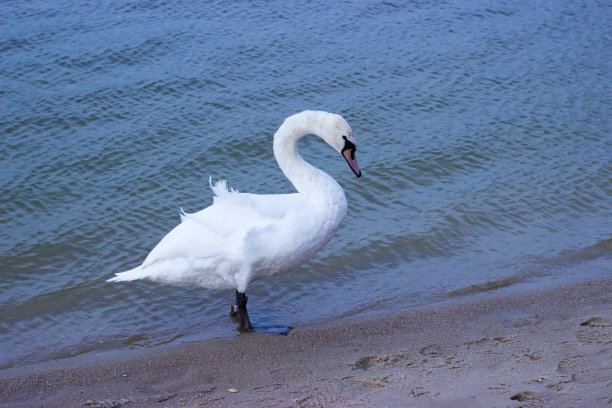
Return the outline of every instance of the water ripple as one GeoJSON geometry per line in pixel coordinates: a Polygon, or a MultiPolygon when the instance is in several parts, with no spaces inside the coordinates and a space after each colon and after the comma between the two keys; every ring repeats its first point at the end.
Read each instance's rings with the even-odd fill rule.
{"type": "Polygon", "coordinates": [[[134,267],[179,219],[179,208],[194,212],[213,202],[207,178],[225,178],[241,191],[258,193],[294,191],[273,160],[272,137],[284,117],[306,108],[343,113],[358,135],[358,159],[365,175],[356,180],[336,153],[314,137],[299,143],[304,157],[336,178],[346,191],[349,213],[333,242],[293,274],[253,284],[252,307],[291,325],[375,310],[387,310],[448,299],[449,294],[472,294],[544,281],[609,276],[612,190],[609,51],[612,47],[607,6],[596,1],[547,3],[458,3],[377,1],[309,4],[209,2],[205,7],[187,2],[34,2],[7,1],[0,10],[3,32],[0,42],[2,88],[0,205],[1,316],[0,341],[15,352],[0,362],[9,365],[113,348],[130,348],[236,334],[226,312],[234,294],[140,282],[116,286],[104,281],[115,272],[134,267]]]}

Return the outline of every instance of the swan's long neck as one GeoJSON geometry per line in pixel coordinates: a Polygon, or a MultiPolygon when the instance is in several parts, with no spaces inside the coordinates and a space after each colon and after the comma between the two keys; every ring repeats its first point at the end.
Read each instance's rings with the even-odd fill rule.
{"type": "Polygon", "coordinates": [[[300,194],[313,204],[319,206],[332,207],[340,207],[346,212],[346,200],[343,190],[333,178],[324,172],[305,161],[298,152],[298,140],[308,134],[321,135],[323,118],[320,117],[320,113],[315,111],[308,111],[288,117],[274,136],[274,154],[281,169],[285,175],[292,183],[300,194]]]}

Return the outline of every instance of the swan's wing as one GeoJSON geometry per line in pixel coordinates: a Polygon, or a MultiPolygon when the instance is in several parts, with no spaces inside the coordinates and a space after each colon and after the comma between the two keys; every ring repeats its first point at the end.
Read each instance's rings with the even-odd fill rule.
{"type": "Polygon", "coordinates": [[[203,259],[213,258],[226,253],[223,249],[228,247],[227,243],[223,244],[227,237],[224,237],[200,223],[188,218],[186,218],[163,238],[153,249],[148,255],[142,265],[143,270],[157,262],[181,258],[188,259],[194,259],[198,258],[203,259]]]}
{"type": "Polygon", "coordinates": [[[141,267],[143,273],[153,273],[151,268],[166,267],[167,271],[162,273],[178,276],[186,273],[218,273],[219,266],[231,267],[237,271],[244,265],[244,241],[249,231],[256,229],[274,229],[283,219],[288,211],[302,200],[296,195],[292,195],[288,198],[284,195],[257,195],[228,191],[223,181],[213,186],[215,197],[212,205],[198,212],[192,214],[182,213],[182,222],[163,238],[147,257],[141,267]]]}
{"type": "Polygon", "coordinates": [[[276,245],[270,245],[270,240],[278,241],[279,233],[285,230],[288,219],[292,220],[289,224],[294,225],[296,209],[302,209],[308,204],[296,194],[282,195],[262,195],[246,194],[227,190],[224,183],[217,183],[213,188],[215,197],[212,205],[196,213],[190,214],[182,213],[182,222],[165,236],[153,249],[139,268],[118,275],[114,280],[147,279],[177,284],[195,285],[213,288],[236,287],[236,276],[255,259],[264,258],[269,259],[274,257],[283,243],[276,245]]]}
{"type": "Polygon", "coordinates": [[[309,206],[308,204],[298,193],[290,194],[270,194],[262,195],[242,193],[243,199],[248,201],[251,207],[263,215],[275,218],[283,218],[291,211],[309,206]]]}
{"type": "Polygon", "coordinates": [[[285,216],[288,211],[305,206],[307,203],[300,194],[296,193],[290,194],[266,194],[262,195],[258,194],[240,193],[235,190],[229,190],[225,180],[221,180],[211,186],[215,196],[215,203],[222,202],[244,203],[264,216],[268,216],[276,218],[281,218],[285,216]]]}
{"type": "Polygon", "coordinates": [[[236,251],[232,250],[234,237],[223,237],[194,220],[186,219],[169,232],[153,249],[139,268],[139,272],[133,279],[144,278],[152,280],[182,285],[195,285],[213,288],[233,287],[233,277],[239,270],[241,261],[240,256],[236,251]]]}
{"type": "Polygon", "coordinates": [[[277,222],[285,217],[288,212],[308,205],[306,201],[297,194],[279,194],[263,195],[243,193],[227,189],[225,180],[221,180],[212,186],[215,197],[212,205],[196,213],[188,214],[183,213],[183,220],[192,219],[200,223],[210,230],[224,237],[240,232],[243,237],[250,228],[261,228],[277,222]]]}

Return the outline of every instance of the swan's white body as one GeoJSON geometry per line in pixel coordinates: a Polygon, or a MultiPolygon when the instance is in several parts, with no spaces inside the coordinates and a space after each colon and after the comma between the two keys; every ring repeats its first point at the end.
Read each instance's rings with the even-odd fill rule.
{"type": "Polygon", "coordinates": [[[356,174],[361,175],[354,159],[354,136],[350,127],[341,116],[321,111],[306,111],[287,118],[274,136],[274,154],[282,171],[297,189],[298,193],[288,194],[256,195],[227,190],[225,181],[218,182],[212,187],[215,197],[212,205],[196,213],[182,215],[182,222],[165,236],[150,253],[139,267],[116,275],[109,281],[127,281],[142,279],[181,285],[192,285],[215,289],[233,288],[244,294],[249,283],[258,279],[291,271],[310,258],[329,241],[338,228],[347,211],[347,203],[343,190],[333,178],[304,161],[297,151],[298,139],[307,134],[318,134],[340,153],[344,139],[353,146],[352,163],[343,149],[342,152],[356,174]]]}

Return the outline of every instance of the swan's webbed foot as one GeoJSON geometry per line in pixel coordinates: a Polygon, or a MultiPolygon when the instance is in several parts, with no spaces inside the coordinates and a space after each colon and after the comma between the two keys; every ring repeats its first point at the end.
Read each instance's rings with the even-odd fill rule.
{"type": "Polygon", "coordinates": [[[232,307],[230,314],[234,315],[238,314],[239,319],[240,323],[240,329],[243,331],[253,331],[253,328],[249,318],[246,306],[247,304],[248,298],[245,293],[242,293],[236,290],[236,305],[232,307]]]}

